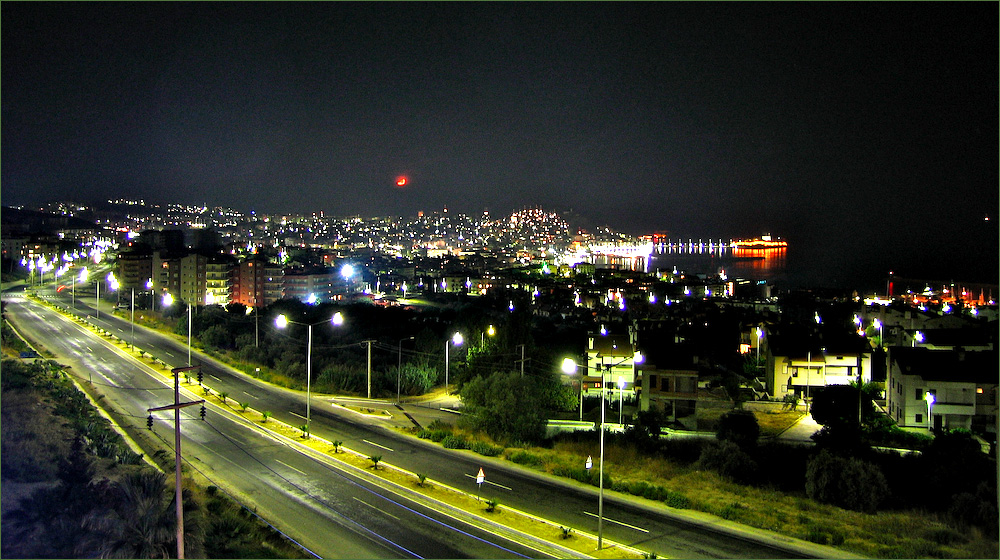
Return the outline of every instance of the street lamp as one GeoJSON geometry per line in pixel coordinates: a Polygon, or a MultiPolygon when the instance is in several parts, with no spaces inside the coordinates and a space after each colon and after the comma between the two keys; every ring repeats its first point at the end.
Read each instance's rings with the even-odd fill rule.
{"type": "Polygon", "coordinates": [[[398,346],[399,353],[398,356],[397,379],[397,399],[396,404],[398,405],[400,402],[401,371],[402,342],[408,340],[413,340],[416,338],[413,336],[400,339],[398,346]]]}
{"type": "Polygon", "coordinates": [[[933,430],[932,413],[932,408],[936,400],[935,394],[930,391],[925,392],[924,400],[926,401],[928,410],[928,426],[929,430],[933,430]]]}
{"type": "MultiPolygon", "coordinates": [[[[577,365],[575,361],[571,358],[565,358],[562,363],[561,370],[568,375],[573,375],[581,368],[585,368],[586,366],[577,365]]],[[[580,403],[579,408],[579,418],[582,423],[583,401],[583,375],[581,374],[579,383],[580,387],[579,394],[580,403]]]]}
{"type": "Polygon", "coordinates": [[[75,310],[75,286],[77,282],[81,283],[86,282],[87,278],[87,271],[86,267],[82,267],[79,276],[75,277],[72,286],[72,293],[73,307],[75,310]]]}
{"type": "MultiPolygon", "coordinates": [[[[599,507],[598,546],[598,550],[602,549],[603,535],[603,497],[604,493],[603,476],[603,468],[604,440],[606,409],[605,403],[606,397],[606,388],[605,377],[602,376],[601,390],[602,394],[601,403],[600,455],[599,462],[599,507]]],[[[644,359],[641,353],[635,352],[633,358],[626,358],[614,364],[604,364],[609,375],[612,368],[632,359],[633,363],[633,369],[635,364],[642,363],[644,359]]]]}
{"type": "Polygon", "coordinates": [[[757,338],[757,345],[756,354],[757,368],[761,367],[760,366],[759,358],[760,356],[760,347],[763,335],[763,331],[760,327],[756,327],[755,331],[757,338]]]}
{"type": "MultiPolygon", "coordinates": [[[[188,366],[192,365],[191,364],[192,330],[192,309],[190,304],[187,305],[188,317],[188,366]]],[[[173,304],[174,300],[173,296],[168,292],[163,297],[163,304],[164,308],[168,307],[173,304]]]]}
{"type": "MultiPolygon", "coordinates": [[[[310,408],[311,388],[311,362],[312,332],[313,326],[325,323],[328,321],[322,321],[315,323],[309,324],[288,320],[284,314],[276,316],[275,323],[278,328],[286,328],[289,323],[304,325],[308,327],[307,349],[307,382],[306,423],[306,432],[308,432],[311,416],[310,408]]],[[[329,321],[334,326],[339,326],[343,324],[344,320],[343,316],[339,311],[333,315],[329,321]]]]}
{"type": "Polygon", "coordinates": [[[445,346],[445,393],[448,394],[449,376],[449,351],[450,345],[459,346],[463,343],[463,337],[460,332],[456,332],[451,339],[447,340],[445,346]]]}
{"type": "Polygon", "coordinates": [[[495,327],[491,324],[485,332],[481,333],[481,347],[485,346],[485,337],[487,334],[491,337],[495,335],[495,327]]]}

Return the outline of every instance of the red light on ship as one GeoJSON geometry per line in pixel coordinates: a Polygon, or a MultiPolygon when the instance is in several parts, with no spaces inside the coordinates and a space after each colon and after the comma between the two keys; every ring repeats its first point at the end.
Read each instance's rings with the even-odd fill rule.
{"type": "Polygon", "coordinates": [[[407,185],[408,183],[408,178],[405,176],[398,176],[395,183],[397,187],[403,187],[407,185]]]}

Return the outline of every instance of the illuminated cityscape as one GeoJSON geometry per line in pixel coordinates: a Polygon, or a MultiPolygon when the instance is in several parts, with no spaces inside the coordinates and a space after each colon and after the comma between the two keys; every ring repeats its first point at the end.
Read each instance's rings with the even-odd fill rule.
{"type": "Polygon", "coordinates": [[[996,3],[182,3],[4,2],[0,293],[2,301],[2,558],[997,558],[1000,554],[998,322],[1000,318],[997,129],[996,3]]]}

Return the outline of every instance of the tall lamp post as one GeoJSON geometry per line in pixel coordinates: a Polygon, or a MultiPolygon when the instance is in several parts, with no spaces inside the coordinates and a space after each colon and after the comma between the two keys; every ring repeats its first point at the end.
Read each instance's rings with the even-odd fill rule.
{"type": "MultiPolygon", "coordinates": [[[[584,366],[577,365],[575,361],[571,358],[565,358],[562,363],[561,370],[568,375],[573,375],[581,368],[586,367],[584,366]]],[[[579,383],[580,386],[579,395],[580,402],[579,407],[579,418],[582,423],[583,401],[583,376],[581,373],[579,383]]]]}
{"type": "Polygon", "coordinates": [[[72,293],[72,306],[75,310],[75,286],[77,282],[81,283],[86,282],[87,278],[87,267],[82,267],[79,276],[74,278],[72,293]]]}
{"type": "MultiPolygon", "coordinates": [[[[311,417],[310,405],[311,393],[311,360],[312,334],[313,326],[326,323],[325,321],[309,324],[288,320],[284,313],[275,318],[275,323],[278,328],[286,328],[289,323],[303,325],[308,327],[307,350],[307,382],[306,423],[306,430],[308,433],[311,417]]],[[[343,324],[344,319],[342,313],[338,312],[333,315],[328,322],[334,326],[339,326],[343,324]]]]}
{"type": "Polygon", "coordinates": [[[929,391],[928,390],[925,394],[924,398],[927,404],[928,412],[928,427],[930,431],[933,431],[932,408],[936,400],[935,394],[929,391]]]}
{"type": "MultiPolygon", "coordinates": [[[[606,388],[605,377],[602,377],[601,390],[602,394],[601,403],[600,455],[599,464],[599,511],[598,515],[599,519],[598,534],[598,550],[602,549],[603,535],[603,498],[604,494],[603,477],[603,468],[604,440],[606,409],[606,388]]],[[[631,359],[634,367],[635,364],[642,363],[644,359],[641,353],[635,352],[633,357],[624,359],[615,364],[605,364],[607,375],[610,375],[611,369],[631,359]]]]}
{"type": "Polygon", "coordinates": [[[398,345],[398,349],[399,353],[398,356],[397,379],[397,399],[396,404],[398,405],[400,402],[401,373],[401,371],[402,342],[408,340],[413,340],[416,338],[413,336],[401,338],[398,345]]]}
{"type": "Polygon", "coordinates": [[[450,352],[449,350],[451,345],[460,346],[463,342],[463,337],[460,332],[456,332],[451,339],[447,340],[445,344],[445,391],[448,395],[449,377],[449,356],[450,352]]]}
{"type": "MultiPolygon", "coordinates": [[[[188,366],[191,366],[192,335],[192,309],[190,304],[187,304],[188,318],[188,357],[187,362],[188,366]]],[[[173,296],[168,292],[163,297],[163,304],[164,308],[168,307],[173,304],[174,300],[173,296]]]]}

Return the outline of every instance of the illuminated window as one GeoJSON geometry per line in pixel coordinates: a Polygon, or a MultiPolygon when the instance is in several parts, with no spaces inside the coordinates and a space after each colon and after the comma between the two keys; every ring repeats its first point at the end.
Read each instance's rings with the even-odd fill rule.
{"type": "Polygon", "coordinates": [[[983,388],[981,387],[977,387],[976,389],[976,393],[979,394],[983,394],[984,392],[983,388]]]}

